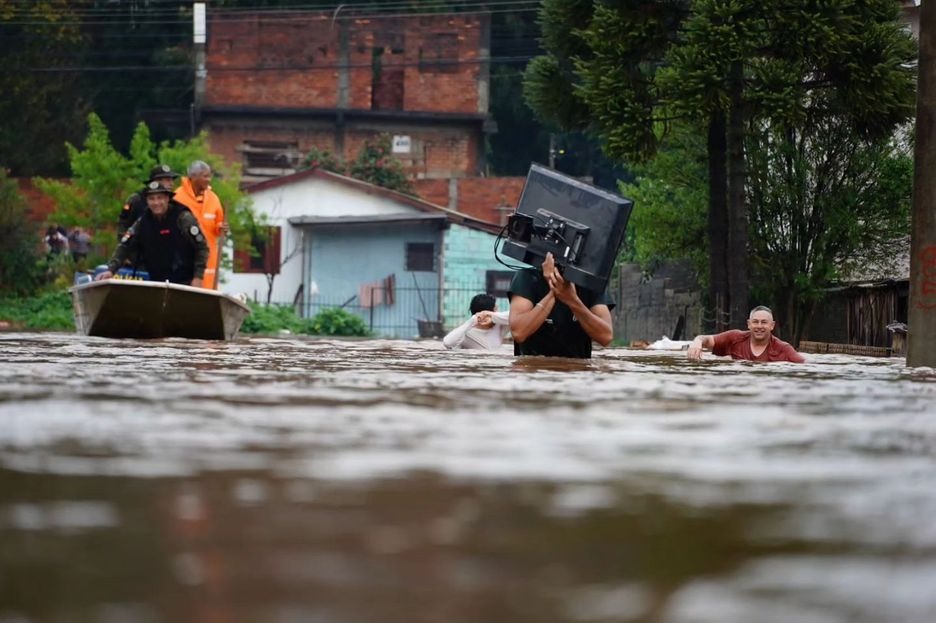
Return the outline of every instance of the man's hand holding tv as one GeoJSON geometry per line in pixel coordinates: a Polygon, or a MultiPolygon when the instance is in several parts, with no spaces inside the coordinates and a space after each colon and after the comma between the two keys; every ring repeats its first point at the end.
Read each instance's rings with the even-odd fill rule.
{"type": "Polygon", "coordinates": [[[554,297],[571,308],[577,300],[581,304],[574,283],[565,280],[555,263],[552,253],[548,252],[542,266],[544,276],[554,297]]]}
{"type": "Polygon", "coordinates": [[[589,309],[579,297],[574,283],[565,280],[555,263],[554,257],[548,252],[542,266],[544,275],[550,287],[550,294],[570,309],[580,324],[583,330],[595,341],[604,346],[609,344],[613,336],[612,323],[608,307],[604,305],[597,305],[589,309]]]}

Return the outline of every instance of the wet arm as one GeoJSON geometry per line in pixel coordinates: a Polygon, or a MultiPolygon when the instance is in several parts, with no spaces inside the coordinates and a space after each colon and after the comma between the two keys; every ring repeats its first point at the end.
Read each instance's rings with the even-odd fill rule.
{"type": "MultiPolygon", "coordinates": [[[[129,259],[135,259],[138,252],[138,237],[134,234],[138,226],[135,222],[127,231],[111,257],[107,264],[108,272],[115,273],[129,259]]],[[[108,278],[103,276],[101,278],[108,278]]]]}
{"type": "Polygon", "coordinates": [[[468,330],[477,324],[477,315],[472,315],[467,321],[447,334],[443,339],[443,345],[448,349],[454,349],[459,347],[464,340],[468,330]]]}
{"type": "Polygon", "coordinates": [[[588,309],[577,295],[567,303],[581,327],[592,340],[603,346],[608,346],[613,338],[613,326],[610,311],[607,305],[601,304],[595,305],[588,309]]]}
{"type": "Polygon", "coordinates": [[[509,325],[509,321],[510,311],[503,311],[501,312],[495,312],[491,315],[491,319],[494,324],[499,325],[509,325]]]}
{"type": "Polygon", "coordinates": [[[701,355],[703,350],[710,350],[714,348],[714,336],[710,335],[698,335],[690,344],[687,351],[687,358],[691,360],[701,360],[701,355]]]}
{"type": "Polygon", "coordinates": [[[578,295],[577,290],[574,284],[564,279],[558,270],[554,270],[547,278],[552,294],[569,308],[578,321],[580,326],[592,340],[603,346],[608,346],[613,338],[613,327],[608,306],[604,304],[596,304],[589,308],[584,303],[578,295]]]}
{"type": "Polygon", "coordinates": [[[550,292],[537,303],[518,295],[513,296],[510,303],[509,320],[510,329],[514,340],[519,343],[524,342],[539,329],[548,317],[554,306],[556,301],[554,294],[550,292]]]}
{"type": "Polygon", "coordinates": [[[806,358],[802,354],[797,351],[791,346],[789,346],[787,354],[787,360],[794,363],[806,363],[806,358]]]}

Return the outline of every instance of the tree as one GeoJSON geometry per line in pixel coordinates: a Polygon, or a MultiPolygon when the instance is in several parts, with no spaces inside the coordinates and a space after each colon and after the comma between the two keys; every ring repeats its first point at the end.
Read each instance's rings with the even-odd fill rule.
{"type": "Polygon", "coordinates": [[[82,92],[81,73],[59,70],[71,65],[75,57],[82,54],[88,42],[79,29],[76,16],[66,0],[40,0],[26,3],[15,0],[0,0],[0,36],[4,42],[0,49],[0,63],[4,68],[0,75],[0,124],[0,160],[16,177],[51,172],[61,172],[65,159],[64,139],[77,139],[85,115],[90,109],[88,100],[82,92]]]}
{"type": "Polygon", "coordinates": [[[9,178],[5,169],[0,168],[0,295],[9,294],[28,294],[35,290],[41,280],[40,259],[36,251],[38,246],[37,233],[27,218],[27,206],[25,200],[18,191],[15,182],[9,178]]]}
{"type": "Polygon", "coordinates": [[[704,282],[707,274],[708,248],[706,241],[707,172],[705,143],[692,128],[684,127],[670,132],[662,142],[655,156],[646,162],[634,167],[635,181],[619,185],[621,194],[633,200],[636,207],[629,220],[630,250],[633,260],[648,268],[667,260],[688,259],[704,282]]]}
{"type": "Polygon", "coordinates": [[[521,75],[515,67],[503,65],[491,68],[491,89],[490,112],[497,124],[497,132],[488,138],[489,151],[487,156],[488,166],[498,175],[526,175],[531,160],[545,162],[549,155],[549,136],[523,101],[521,75]]]}
{"type": "Polygon", "coordinates": [[[617,159],[639,161],[652,157],[674,118],[694,122],[707,138],[710,302],[715,311],[716,328],[741,322],[747,313],[748,281],[748,210],[744,145],[747,132],[765,117],[802,119],[814,104],[826,107],[815,112],[845,115],[863,138],[884,137],[912,114],[914,43],[896,22],[896,4],[889,0],[813,2],[809,0],[789,0],[779,3],[745,0],[632,0],[609,4],[572,0],[545,0],[541,14],[546,55],[534,60],[527,69],[524,96],[541,117],[571,129],[585,129],[603,138],[606,153],[617,159]],[[828,93],[826,97],[809,97],[814,92],[828,93]]]}
{"type": "MultiPolygon", "coordinates": [[[[748,161],[747,194],[751,199],[751,267],[756,301],[771,306],[783,336],[796,344],[804,336],[815,308],[831,284],[855,274],[872,275],[871,267],[887,267],[897,240],[907,236],[911,194],[912,162],[906,140],[871,140],[858,136],[847,117],[821,114],[793,123],[777,121],[762,123],[758,131],[749,131],[745,149],[748,161]]],[[[621,184],[622,193],[634,199],[638,208],[631,217],[635,260],[650,266],[659,260],[688,259],[701,269],[705,265],[704,246],[697,243],[705,234],[705,143],[696,135],[681,129],[670,133],[662,142],[655,158],[637,168],[638,178],[633,184],[621,184]]]]}
{"type": "Polygon", "coordinates": [[[65,226],[80,225],[93,233],[94,242],[110,253],[116,245],[116,224],[119,211],[129,195],[141,188],[151,169],[157,162],[169,165],[173,170],[183,172],[193,160],[203,160],[213,167],[212,188],[221,199],[236,245],[250,245],[252,212],[249,202],[239,187],[240,175],[237,165],[230,165],[208,151],[206,135],[202,134],[190,140],[154,143],[145,124],[138,125],[131,140],[129,155],[125,156],[112,146],[108,129],[97,115],[91,114],[88,119],[88,133],[81,149],[66,143],[72,175],[70,183],[39,178],[35,179],[37,186],[55,201],[56,207],[49,219],[65,226]]]}
{"type": "Polygon", "coordinates": [[[161,120],[175,118],[177,122],[161,124],[176,137],[188,135],[194,68],[191,58],[191,0],[125,0],[105,3],[98,0],[0,0],[0,57],[5,71],[0,76],[0,89],[5,94],[0,103],[0,161],[8,164],[15,175],[62,175],[68,167],[64,141],[79,141],[86,115],[94,109],[111,130],[121,148],[128,143],[138,120],[157,108],[161,120]]]}
{"type": "Polygon", "coordinates": [[[913,162],[905,140],[873,140],[861,137],[843,116],[821,116],[799,124],[773,123],[748,136],[749,194],[751,198],[752,268],[758,300],[769,302],[785,335],[796,344],[803,336],[817,303],[821,300],[828,284],[856,271],[871,274],[871,268],[887,264],[897,241],[909,233],[913,162]]]}

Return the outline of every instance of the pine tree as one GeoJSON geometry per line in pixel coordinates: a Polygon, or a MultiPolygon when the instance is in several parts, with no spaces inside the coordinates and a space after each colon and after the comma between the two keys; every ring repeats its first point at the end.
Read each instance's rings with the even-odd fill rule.
{"type": "Polygon", "coordinates": [[[581,0],[545,0],[540,14],[544,46],[550,53],[531,62],[525,78],[525,98],[542,118],[568,128],[585,129],[601,137],[609,157],[640,162],[652,156],[673,120],[682,119],[695,123],[707,136],[708,170],[709,291],[717,328],[740,324],[748,312],[748,203],[745,191],[747,175],[744,147],[747,134],[766,119],[801,120],[808,114],[842,115],[861,138],[884,137],[912,116],[914,97],[914,42],[896,21],[896,4],[890,0],[869,0],[857,4],[848,0],[764,2],[760,0],[626,0],[598,4],[581,0]]]}

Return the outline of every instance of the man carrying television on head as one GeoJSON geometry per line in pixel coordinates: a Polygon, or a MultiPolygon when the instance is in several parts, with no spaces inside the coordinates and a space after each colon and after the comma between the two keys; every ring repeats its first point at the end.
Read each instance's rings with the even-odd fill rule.
{"type": "Polygon", "coordinates": [[[614,339],[610,311],[614,306],[606,292],[597,293],[577,286],[563,278],[551,253],[547,253],[541,271],[534,268],[523,269],[515,273],[508,294],[510,302],[509,323],[514,342],[514,354],[582,358],[591,358],[593,340],[605,347],[614,339]]]}

